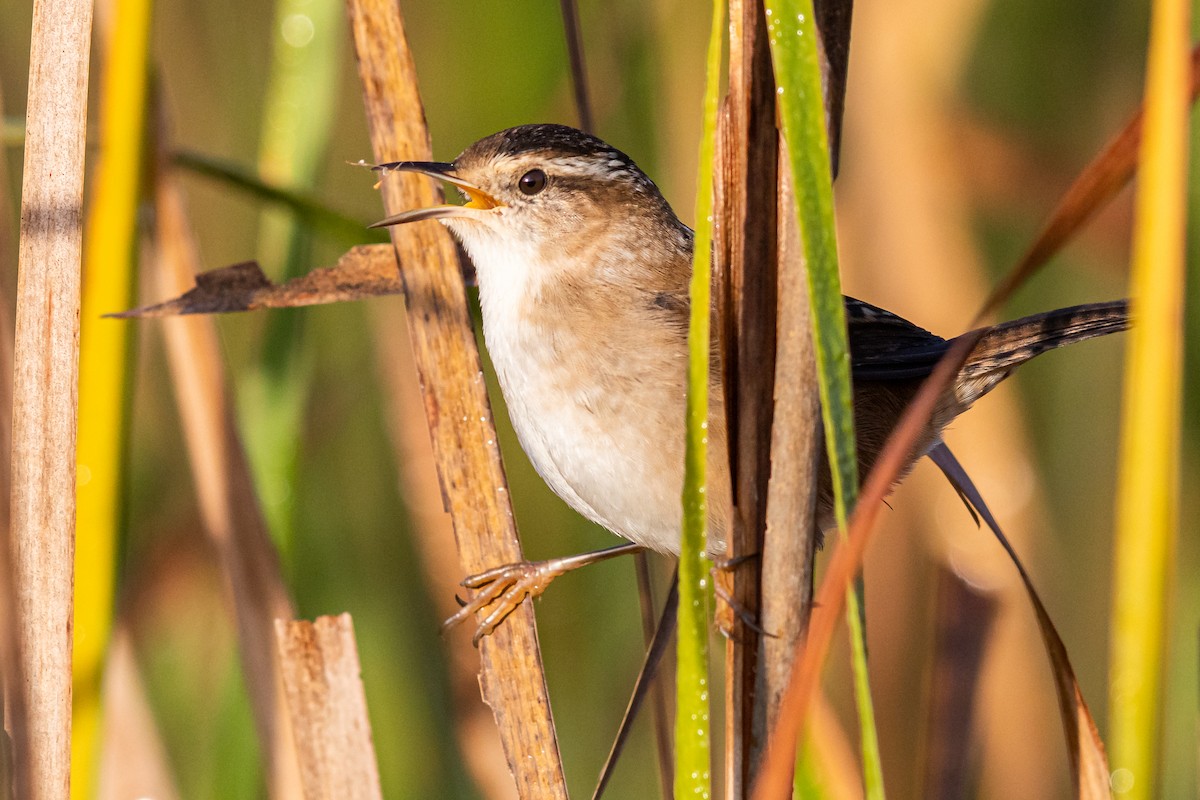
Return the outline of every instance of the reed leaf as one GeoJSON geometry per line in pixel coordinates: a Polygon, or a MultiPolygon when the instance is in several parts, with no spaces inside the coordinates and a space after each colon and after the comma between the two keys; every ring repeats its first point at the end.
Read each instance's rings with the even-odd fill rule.
{"type": "Polygon", "coordinates": [[[691,283],[687,378],[685,472],[683,492],[683,521],[679,567],[679,623],[676,686],[675,765],[675,797],[710,797],[712,792],[708,668],[708,619],[711,564],[706,557],[707,533],[706,467],[710,354],[710,309],[714,198],[714,177],[725,9],[724,0],[714,0],[706,63],[706,78],[696,206],[696,223],[693,273],[691,283]]]}
{"type": "Polygon", "coordinates": [[[242,191],[265,202],[278,204],[297,216],[302,223],[330,238],[340,245],[348,247],[367,241],[384,242],[387,235],[367,228],[367,221],[353,218],[334,209],[320,199],[293,188],[286,188],[265,179],[250,169],[238,164],[186,149],[179,149],[172,154],[171,162],[175,166],[242,191]]]}
{"type": "MultiPolygon", "coordinates": [[[[822,95],[820,60],[812,0],[766,0],[766,14],[778,89],[781,127],[788,146],[809,287],[817,366],[817,373],[835,501],[835,513],[839,529],[844,531],[849,513],[856,499],[858,483],[848,343],[838,268],[829,149],[822,95]]],[[[847,598],[847,617],[851,632],[855,693],[861,734],[867,797],[883,797],[882,773],[867,671],[865,640],[859,595],[852,588],[847,598]]]]}

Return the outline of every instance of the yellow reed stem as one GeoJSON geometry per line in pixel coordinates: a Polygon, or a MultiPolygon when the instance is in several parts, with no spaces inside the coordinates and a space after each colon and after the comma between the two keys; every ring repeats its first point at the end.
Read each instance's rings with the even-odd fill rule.
{"type": "Polygon", "coordinates": [[[1109,708],[1114,792],[1121,798],[1155,797],[1158,762],[1158,728],[1165,649],[1167,578],[1177,523],[1182,364],[1188,108],[1189,0],[1156,0],[1153,7],[1146,85],[1146,111],[1135,212],[1131,288],[1134,323],[1127,353],[1122,420],[1121,457],[1116,509],[1116,551],[1109,708]]]}
{"type": "Polygon", "coordinates": [[[130,327],[124,322],[100,318],[102,314],[132,307],[137,241],[137,218],[147,86],[147,66],[151,10],[150,0],[114,0],[111,36],[105,53],[100,95],[99,150],[85,232],[84,271],[80,342],[79,427],[77,446],[77,493],[73,725],[71,789],[73,798],[89,798],[95,795],[101,675],[111,627],[116,548],[124,489],[123,458],[128,396],[126,390],[130,327]]]}

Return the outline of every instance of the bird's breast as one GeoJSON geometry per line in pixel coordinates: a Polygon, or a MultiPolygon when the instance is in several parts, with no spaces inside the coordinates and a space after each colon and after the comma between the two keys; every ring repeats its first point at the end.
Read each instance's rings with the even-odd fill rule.
{"type": "Polygon", "coordinates": [[[634,329],[632,320],[606,318],[603,308],[565,308],[550,298],[527,296],[506,304],[481,285],[485,336],[515,431],[535,468],[551,488],[581,514],[628,539],[662,552],[677,552],[681,513],[685,363],[683,342],[663,331],[634,329]]]}

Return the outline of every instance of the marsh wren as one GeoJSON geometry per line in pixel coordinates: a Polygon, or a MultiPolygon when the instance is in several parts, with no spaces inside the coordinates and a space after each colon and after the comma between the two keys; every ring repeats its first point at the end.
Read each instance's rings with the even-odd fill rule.
{"type": "MultiPolygon", "coordinates": [[[[652,180],[625,154],[597,138],[563,125],[518,126],[475,142],[451,163],[403,162],[381,165],[379,169],[421,173],[456,186],[468,202],[407,211],[376,223],[383,226],[437,219],[457,237],[476,266],[485,338],[517,436],[540,476],[577,512],[636,544],[664,553],[678,554],[681,522],[689,286],[693,255],[693,232],[679,220],[652,180]]],[[[867,473],[908,400],[948,346],[947,341],[889,312],[846,297],[861,474],[867,473]]],[[[940,404],[915,459],[937,442],[943,428],[1021,363],[1049,349],[1121,330],[1128,326],[1127,304],[1121,301],[1055,311],[993,327],[984,335],[940,404]]],[[[720,369],[711,370],[709,441],[710,553],[723,553],[730,493],[720,369]]],[[[830,528],[832,499],[827,467],[819,486],[819,523],[830,528]]]]}

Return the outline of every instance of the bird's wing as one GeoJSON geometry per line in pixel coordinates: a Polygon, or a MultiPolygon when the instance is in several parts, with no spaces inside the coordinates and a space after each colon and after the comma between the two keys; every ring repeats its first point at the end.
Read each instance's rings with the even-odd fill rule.
{"type": "Polygon", "coordinates": [[[948,346],[944,339],[890,312],[851,297],[845,297],[845,304],[853,378],[863,380],[898,380],[920,378],[929,374],[948,346]]]}

